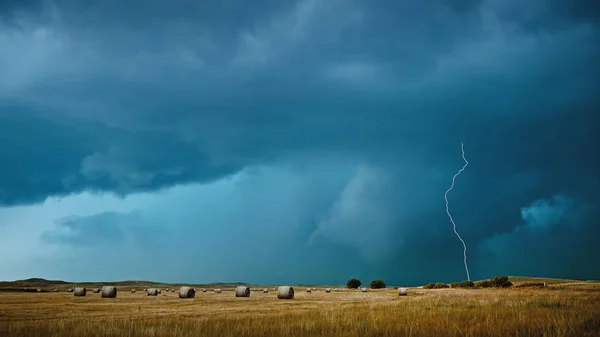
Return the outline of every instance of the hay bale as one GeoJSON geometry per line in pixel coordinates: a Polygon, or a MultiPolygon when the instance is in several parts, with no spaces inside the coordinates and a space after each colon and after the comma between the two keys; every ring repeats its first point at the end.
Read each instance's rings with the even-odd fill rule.
{"type": "Polygon", "coordinates": [[[166,287],[165,292],[169,292],[170,290],[171,289],[167,288],[166,287]]]}
{"type": "Polygon", "coordinates": [[[367,288],[361,288],[361,292],[364,292],[362,293],[367,292],[367,288]]]}
{"type": "Polygon", "coordinates": [[[74,291],[74,289],[72,288],[68,288],[67,291],[68,292],[70,293],[74,291]]]}
{"type": "Polygon", "coordinates": [[[338,292],[341,290],[337,288],[333,290],[335,291],[333,292],[338,292]]]}
{"type": "Polygon", "coordinates": [[[203,288],[202,291],[203,292],[207,292],[207,289],[203,288]]]}
{"type": "Polygon", "coordinates": [[[398,295],[401,296],[407,296],[407,288],[398,288],[398,295]]]}
{"type": "Polygon", "coordinates": [[[59,289],[55,288],[54,290],[53,288],[53,292],[59,292],[59,289]]]}
{"type": "Polygon", "coordinates": [[[294,288],[291,286],[280,286],[278,289],[277,298],[280,299],[293,299],[294,297],[294,288]]]}
{"type": "Polygon", "coordinates": [[[312,289],[311,291],[311,288],[306,288],[306,292],[309,293],[311,293],[312,289]]]}
{"type": "Polygon", "coordinates": [[[269,289],[268,288],[264,288],[263,291],[263,293],[268,293],[269,291],[269,289]]]}
{"type": "Polygon", "coordinates": [[[92,291],[94,293],[100,293],[100,289],[98,288],[93,288],[92,291]]]}
{"type": "Polygon", "coordinates": [[[81,296],[86,296],[87,289],[84,287],[77,287],[73,289],[74,296],[80,297],[81,296]]]}
{"type": "Polygon", "coordinates": [[[147,292],[147,296],[157,296],[159,294],[158,289],[154,288],[148,288],[146,292],[147,292]]]}
{"type": "Polygon", "coordinates": [[[196,292],[194,288],[185,286],[183,287],[181,287],[179,291],[179,298],[194,298],[196,292]]]}
{"type": "Polygon", "coordinates": [[[214,292],[216,293],[220,293],[223,291],[220,289],[214,289],[214,292]]]}
{"type": "Polygon", "coordinates": [[[117,296],[117,290],[115,286],[103,286],[101,293],[101,297],[104,298],[116,298],[117,296]]]}
{"type": "Polygon", "coordinates": [[[43,290],[38,288],[36,291],[36,292],[41,293],[42,291],[43,290]]]}
{"type": "Polygon", "coordinates": [[[130,292],[132,293],[136,293],[136,289],[131,289],[130,292]]]}
{"type": "Polygon", "coordinates": [[[246,286],[237,286],[235,290],[235,296],[238,297],[249,297],[250,295],[250,288],[246,286]]]}
{"type": "Polygon", "coordinates": [[[330,293],[331,291],[331,289],[330,288],[326,288],[325,291],[326,293],[330,293]]]}

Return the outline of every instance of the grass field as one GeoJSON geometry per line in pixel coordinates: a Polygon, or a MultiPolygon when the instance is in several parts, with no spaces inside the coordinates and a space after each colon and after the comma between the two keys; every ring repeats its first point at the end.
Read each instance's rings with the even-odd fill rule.
{"type": "MultiPolygon", "coordinates": [[[[164,293],[156,297],[148,297],[142,290],[133,294],[128,291],[131,287],[121,286],[117,299],[105,299],[88,291],[87,296],[78,298],[64,291],[68,285],[60,284],[61,292],[28,293],[21,291],[0,291],[0,336],[234,336],[600,336],[600,283],[546,279],[549,288],[471,289],[426,289],[411,288],[407,297],[398,297],[396,289],[370,290],[366,293],[345,289],[340,292],[325,293],[322,287],[311,293],[304,292],[305,287],[296,287],[296,298],[292,300],[277,300],[274,290],[264,295],[257,286],[249,298],[235,298],[233,288],[224,288],[222,294],[197,292],[195,299],[179,299],[177,293],[164,293]]],[[[515,279],[514,283],[532,281],[526,278],[515,279]]]]}

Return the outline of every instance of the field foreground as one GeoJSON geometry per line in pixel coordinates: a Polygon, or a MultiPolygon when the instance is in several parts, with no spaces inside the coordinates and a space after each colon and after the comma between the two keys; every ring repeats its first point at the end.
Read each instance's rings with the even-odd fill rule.
{"type": "Polygon", "coordinates": [[[90,292],[84,297],[78,298],[64,291],[55,293],[0,292],[0,336],[185,336],[189,335],[210,336],[479,336],[600,336],[600,284],[566,283],[559,286],[540,289],[517,288],[507,289],[409,289],[409,297],[399,297],[394,289],[374,290],[364,293],[348,290],[328,294],[321,288],[311,293],[303,292],[304,288],[297,288],[295,300],[278,300],[273,290],[266,294],[254,290],[249,298],[235,298],[232,289],[224,289],[222,294],[197,292],[195,299],[179,299],[177,293],[164,293],[156,297],[149,297],[142,291],[134,293],[121,289],[116,299],[106,299],[90,292]]]}

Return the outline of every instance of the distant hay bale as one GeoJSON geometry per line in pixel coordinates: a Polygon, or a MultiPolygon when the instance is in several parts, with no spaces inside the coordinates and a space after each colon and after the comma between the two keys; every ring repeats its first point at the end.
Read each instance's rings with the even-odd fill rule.
{"type": "Polygon", "coordinates": [[[81,296],[86,296],[87,289],[84,287],[77,287],[73,289],[74,296],[80,297],[81,296]]]}
{"type": "Polygon", "coordinates": [[[93,288],[92,291],[94,293],[100,293],[100,289],[98,288],[93,288]]]}
{"type": "Polygon", "coordinates": [[[147,290],[147,288],[144,288],[143,291],[146,292],[147,290]]]}
{"type": "Polygon", "coordinates": [[[294,288],[291,286],[280,286],[278,289],[277,294],[277,298],[280,299],[293,299],[294,297],[294,288]]]}
{"type": "Polygon", "coordinates": [[[185,286],[183,287],[181,287],[179,291],[179,298],[194,298],[196,292],[194,288],[185,286]]]}
{"type": "Polygon", "coordinates": [[[367,288],[361,288],[361,292],[367,292],[367,288]]]}
{"type": "Polygon", "coordinates": [[[101,297],[104,298],[116,298],[117,296],[117,288],[114,286],[103,286],[101,293],[101,297]]]}
{"type": "Polygon", "coordinates": [[[147,292],[147,296],[157,296],[159,294],[159,290],[155,288],[148,288],[146,292],[147,292]]]}
{"type": "Polygon", "coordinates": [[[203,292],[207,292],[207,289],[203,288],[202,291],[203,292]]]}
{"type": "Polygon", "coordinates": [[[214,289],[214,292],[216,293],[220,293],[223,291],[220,289],[214,289]]]}
{"type": "Polygon", "coordinates": [[[237,286],[235,290],[235,296],[238,297],[249,297],[250,295],[250,288],[246,286],[237,286]]]}
{"type": "Polygon", "coordinates": [[[38,288],[36,291],[39,293],[43,292],[41,291],[43,290],[38,288]]]}
{"type": "Polygon", "coordinates": [[[401,296],[407,296],[407,288],[398,288],[398,295],[401,296]]]}
{"type": "Polygon", "coordinates": [[[70,293],[74,291],[74,289],[72,288],[68,288],[67,291],[68,292],[70,293]]]}
{"type": "Polygon", "coordinates": [[[316,291],[316,288],[312,288],[312,291],[316,291]]]}
{"type": "Polygon", "coordinates": [[[171,289],[167,288],[166,287],[165,292],[169,292],[170,290],[171,289]]]}
{"type": "Polygon", "coordinates": [[[263,291],[263,293],[268,293],[269,291],[269,289],[268,288],[264,288],[263,291]]]}
{"type": "Polygon", "coordinates": [[[330,293],[331,291],[331,289],[330,288],[326,288],[325,291],[326,293],[330,293]]]}
{"type": "Polygon", "coordinates": [[[306,288],[306,292],[309,293],[311,293],[312,289],[311,291],[311,288],[306,288]]]}
{"type": "Polygon", "coordinates": [[[136,293],[136,289],[131,289],[130,292],[132,293],[136,293]]]}
{"type": "Polygon", "coordinates": [[[333,292],[338,292],[341,290],[337,288],[333,290],[335,291],[333,292]]]}

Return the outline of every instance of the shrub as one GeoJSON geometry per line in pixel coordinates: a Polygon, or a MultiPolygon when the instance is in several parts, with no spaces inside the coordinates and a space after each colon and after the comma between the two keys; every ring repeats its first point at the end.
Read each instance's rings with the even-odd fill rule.
{"type": "Polygon", "coordinates": [[[447,284],[440,282],[436,283],[429,283],[424,286],[424,289],[438,289],[449,288],[449,284],[448,286],[447,284]]]}
{"type": "Polygon", "coordinates": [[[352,289],[356,289],[362,285],[360,284],[362,284],[360,280],[354,278],[347,280],[347,288],[352,289]]]}
{"type": "Polygon", "coordinates": [[[453,288],[473,288],[475,284],[471,281],[464,281],[460,282],[457,282],[451,283],[450,287],[453,288]]]}
{"type": "Polygon", "coordinates": [[[373,289],[379,289],[386,288],[386,285],[384,281],[380,280],[374,280],[370,282],[370,288],[373,289]]]}
{"type": "Polygon", "coordinates": [[[475,285],[476,287],[481,288],[489,288],[494,286],[490,280],[482,280],[484,281],[477,282],[475,285]]]}
{"type": "Polygon", "coordinates": [[[433,289],[435,285],[434,283],[429,283],[423,286],[425,287],[422,288],[427,289],[433,289]]]}
{"type": "Polygon", "coordinates": [[[510,282],[508,277],[506,276],[496,276],[490,279],[490,280],[494,287],[501,288],[506,288],[511,287],[513,286],[512,282],[510,282]]]}

